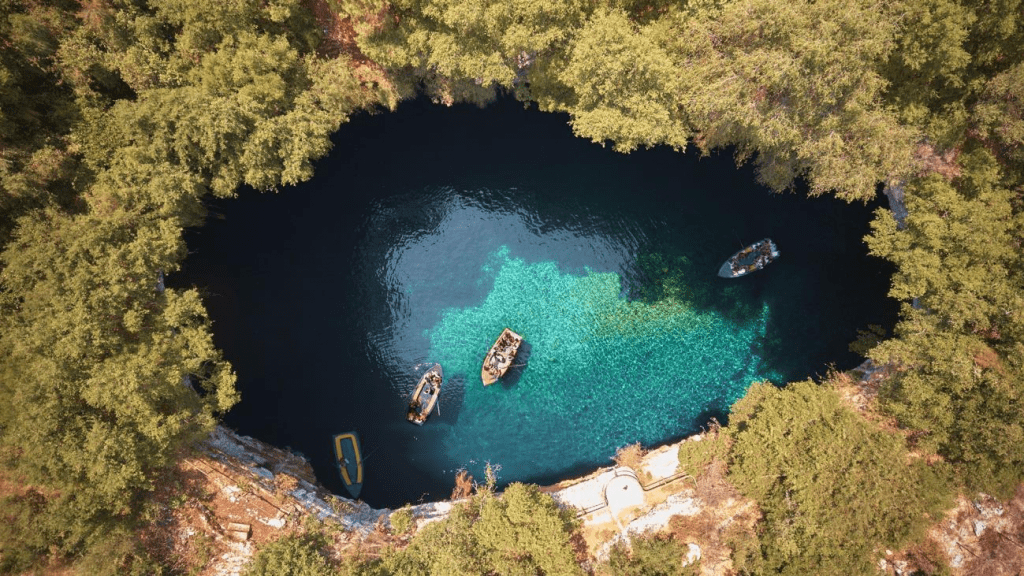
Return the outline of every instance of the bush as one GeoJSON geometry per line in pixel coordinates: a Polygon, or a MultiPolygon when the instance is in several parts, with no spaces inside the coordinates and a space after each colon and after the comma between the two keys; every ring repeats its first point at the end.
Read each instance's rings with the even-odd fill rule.
{"type": "Polygon", "coordinates": [[[244,572],[244,576],[321,576],[335,574],[325,556],[324,549],[327,544],[325,537],[319,531],[297,535],[288,535],[269,544],[260,550],[244,572]]]}
{"type": "Polygon", "coordinates": [[[412,512],[410,507],[406,506],[392,513],[389,518],[393,533],[399,535],[407,533],[414,526],[412,512]]]}
{"type": "Polygon", "coordinates": [[[577,526],[573,513],[558,507],[554,500],[539,491],[536,486],[514,483],[500,496],[484,491],[455,506],[447,519],[427,525],[419,531],[406,549],[387,552],[384,557],[384,570],[390,574],[533,574],[542,573],[552,575],[583,574],[576,560],[572,542],[577,526]]]}
{"type": "Polygon", "coordinates": [[[730,478],[743,494],[758,501],[764,515],[761,537],[761,557],[764,571],[783,574],[874,574],[875,552],[886,547],[898,548],[923,535],[926,528],[941,512],[952,504],[949,473],[945,464],[927,465],[922,459],[911,460],[903,436],[883,430],[844,406],[835,392],[808,381],[791,384],[782,391],[768,384],[756,384],[733,407],[730,429],[735,440],[730,459],[730,478]]]}
{"type": "Polygon", "coordinates": [[[682,567],[682,562],[687,548],[670,536],[662,535],[660,536],[640,536],[632,539],[631,552],[621,541],[611,549],[608,562],[601,568],[612,576],[685,576],[698,574],[697,564],[682,567]]]}
{"type": "Polygon", "coordinates": [[[731,440],[728,435],[721,433],[721,428],[717,421],[712,420],[709,431],[698,441],[690,440],[681,443],[678,452],[680,470],[694,476],[700,475],[709,464],[716,460],[725,461],[731,447],[731,440]]]}

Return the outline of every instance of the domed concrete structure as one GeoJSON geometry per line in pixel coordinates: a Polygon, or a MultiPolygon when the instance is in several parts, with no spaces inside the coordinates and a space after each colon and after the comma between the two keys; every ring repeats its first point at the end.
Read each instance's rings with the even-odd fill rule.
{"type": "Polygon", "coordinates": [[[643,488],[634,471],[627,467],[619,467],[614,470],[614,477],[609,480],[605,487],[605,499],[611,513],[615,516],[621,511],[631,507],[640,506],[645,503],[643,488]]]}

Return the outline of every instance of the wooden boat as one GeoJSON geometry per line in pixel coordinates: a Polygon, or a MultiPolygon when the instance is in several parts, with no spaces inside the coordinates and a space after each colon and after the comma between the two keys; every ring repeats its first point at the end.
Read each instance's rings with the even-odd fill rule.
{"type": "Polygon", "coordinates": [[[779,250],[771,239],[765,238],[740,250],[722,264],[717,275],[724,278],[736,278],[747,275],[762,268],[779,257],[779,250]]]}
{"type": "Polygon", "coordinates": [[[363,481],[362,455],[357,434],[353,432],[334,435],[334,448],[342,479],[347,489],[353,498],[358,498],[360,493],[363,481]]]}
{"type": "Polygon", "coordinates": [[[492,384],[505,374],[511,365],[522,342],[522,336],[505,327],[501,334],[490,349],[485,357],[481,373],[482,381],[485,386],[492,384]]]}
{"type": "Polygon", "coordinates": [[[422,425],[433,410],[439,398],[441,386],[443,379],[443,372],[440,364],[436,364],[423,375],[411,396],[406,419],[413,424],[422,425]]]}

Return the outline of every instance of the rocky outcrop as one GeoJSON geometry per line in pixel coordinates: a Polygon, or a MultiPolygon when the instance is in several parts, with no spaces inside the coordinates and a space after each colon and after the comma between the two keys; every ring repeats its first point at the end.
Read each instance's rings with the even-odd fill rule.
{"type": "MultiPolygon", "coordinates": [[[[309,516],[343,527],[345,541],[358,550],[367,541],[389,533],[391,509],[375,509],[362,502],[335,495],[319,485],[310,466],[301,456],[218,426],[194,457],[186,459],[181,466],[201,472],[218,495],[210,505],[214,518],[203,522],[224,541],[220,554],[202,574],[222,576],[237,575],[254,552],[253,542],[264,542],[301,527],[309,516]],[[251,540],[238,542],[225,527],[232,523],[251,525],[251,540]]],[[[573,509],[581,520],[590,553],[598,560],[606,558],[611,547],[643,533],[665,530],[673,517],[691,518],[690,522],[718,529],[737,521],[752,526],[757,516],[756,505],[734,493],[712,499],[693,477],[678,470],[678,449],[683,442],[701,442],[706,438],[701,434],[650,451],[630,467],[609,465],[584,477],[543,488],[563,507],[573,509]]],[[[931,561],[951,566],[954,574],[1014,574],[1013,569],[1024,569],[1024,490],[1006,504],[982,495],[973,500],[960,497],[957,507],[929,531],[929,553],[918,550],[888,551],[878,565],[882,573],[898,576],[908,574],[931,561]]],[[[841,394],[861,413],[870,413],[887,369],[868,361],[835,382],[841,394]]],[[[409,508],[417,527],[445,518],[455,504],[447,501],[420,504],[409,508]]],[[[702,573],[728,573],[728,550],[719,550],[721,543],[712,543],[712,557],[702,559],[702,573]],[[717,564],[719,568],[710,572],[703,569],[717,564]]],[[[703,552],[694,542],[689,555],[696,560],[703,552]]]]}

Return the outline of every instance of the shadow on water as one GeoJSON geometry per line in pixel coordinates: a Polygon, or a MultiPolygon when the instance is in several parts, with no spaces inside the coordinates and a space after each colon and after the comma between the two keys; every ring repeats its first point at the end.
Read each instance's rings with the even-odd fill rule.
{"type": "Polygon", "coordinates": [[[728,424],[728,406],[724,399],[720,398],[710,403],[714,407],[704,410],[698,414],[691,420],[689,428],[693,430],[706,430],[713,420],[724,426],[728,424]]]}

